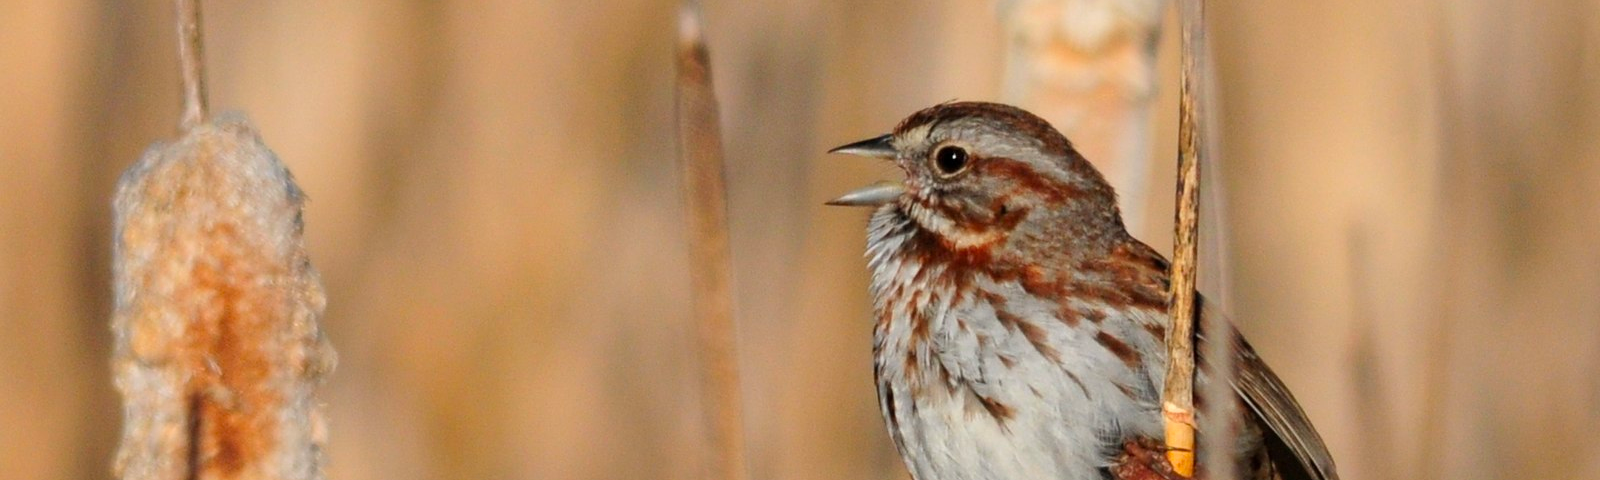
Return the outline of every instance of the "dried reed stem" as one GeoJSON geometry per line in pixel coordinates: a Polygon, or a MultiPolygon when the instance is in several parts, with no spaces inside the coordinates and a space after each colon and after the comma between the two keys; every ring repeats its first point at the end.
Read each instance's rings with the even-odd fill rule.
{"type": "Polygon", "coordinates": [[[1135,233],[1143,232],[1149,222],[1148,203],[1151,143],[1149,120],[1155,102],[1157,45],[1166,0],[999,0],[997,10],[1006,34],[1006,53],[1001,100],[1024,107],[1042,116],[1073,141],[1074,147],[1097,166],[1125,201],[1121,204],[1124,222],[1135,233]]]}
{"type": "Polygon", "coordinates": [[[201,15],[200,0],[176,0],[176,19],[183,105],[180,120],[180,128],[185,131],[206,121],[209,114],[202,44],[201,15]]]}
{"type": "Polygon", "coordinates": [[[718,104],[715,97],[699,4],[691,1],[684,4],[680,12],[677,57],[677,116],[681,165],[683,170],[690,240],[690,264],[697,335],[703,369],[704,414],[708,425],[707,471],[711,479],[738,480],[746,477],[736,329],[734,315],[723,152],[719,124],[718,104]]]}
{"type": "Polygon", "coordinates": [[[303,240],[303,196],[287,170],[242,117],[207,121],[199,52],[198,7],[193,1],[178,1],[185,98],[182,136],[173,143],[154,145],[123,174],[114,201],[114,382],[123,397],[124,428],[113,471],[122,480],[321,480],[326,430],[312,391],[336,360],[317,324],[326,301],[318,275],[310,264],[303,240]]]}
{"type": "Polygon", "coordinates": [[[1162,397],[1168,459],[1177,473],[1186,477],[1193,477],[1195,463],[1195,432],[1193,394],[1195,355],[1193,344],[1196,297],[1196,274],[1198,246],[1200,137],[1196,82],[1197,62],[1203,40],[1203,6],[1200,0],[1180,0],[1182,59],[1181,77],[1177,207],[1173,259],[1171,267],[1171,301],[1169,312],[1173,322],[1166,338],[1168,362],[1162,397]]]}

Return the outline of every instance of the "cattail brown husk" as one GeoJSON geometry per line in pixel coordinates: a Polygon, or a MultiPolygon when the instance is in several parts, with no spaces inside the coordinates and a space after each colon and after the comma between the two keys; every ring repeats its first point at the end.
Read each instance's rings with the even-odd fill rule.
{"type": "Polygon", "coordinates": [[[312,391],[335,364],[335,356],[318,325],[326,301],[318,274],[310,264],[303,236],[303,195],[291,175],[245,119],[226,117],[189,127],[176,142],[153,145],[121,178],[114,201],[114,379],[123,399],[125,422],[114,471],[123,480],[238,479],[321,479],[326,430],[312,391]]]}

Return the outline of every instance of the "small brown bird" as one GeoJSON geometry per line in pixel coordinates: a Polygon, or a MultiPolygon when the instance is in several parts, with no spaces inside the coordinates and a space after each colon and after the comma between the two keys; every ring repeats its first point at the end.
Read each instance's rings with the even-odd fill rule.
{"type": "MultiPolygon", "coordinates": [[[[1160,402],[1166,359],[1168,264],[1160,254],[1125,231],[1112,188],[1063,135],[1039,117],[1017,108],[994,103],[964,102],[936,105],[907,117],[890,134],[839,147],[830,152],[893,160],[907,175],[903,182],[881,183],[845,195],[829,204],[876,207],[869,226],[867,251],[876,319],[874,338],[875,372],[880,405],[891,436],[916,480],[1084,480],[1110,478],[1115,459],[1128,444],[1147,444],[1162,437],[1160,402]]],[[[1199,448],[1230,448],[1246,478],[1337,480],[1333,461],[1316,431],[1285,386],[1237,333],[1232,337],[1233,391],[1249,412],[1232,445],[1209,445],[1202,431],[1199,448]]],[[[1208,383],[1207,360],[1202,358],[1198,392],[1208,383]]]]}

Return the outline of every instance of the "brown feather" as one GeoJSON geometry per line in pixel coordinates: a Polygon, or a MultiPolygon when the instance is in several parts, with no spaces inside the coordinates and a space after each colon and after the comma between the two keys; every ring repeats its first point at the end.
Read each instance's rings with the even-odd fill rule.
{"type": "MultiPolygon", "coordinates": [[[[1325,444],[1308,417],[1288,389],[1271,369],[1258,355],[1238,331],[1234,330],[1231,334],[1235,356],[1233,360],[1235,373],[1232,379],[1233,388],[1258,421],[1264,426],[1269,453],[1280,475],[1285,479],[1338,480],[1333,459],[1325,444]]],[[[1200,346],[1196,348],[1202,355],[1209,350],[1204,346],[1207,342],[1205,335],[1196,335],[1200,346]]],[[[1215,311],[1205,310],[1201,315],[1216,315],[1215,311]]]]}

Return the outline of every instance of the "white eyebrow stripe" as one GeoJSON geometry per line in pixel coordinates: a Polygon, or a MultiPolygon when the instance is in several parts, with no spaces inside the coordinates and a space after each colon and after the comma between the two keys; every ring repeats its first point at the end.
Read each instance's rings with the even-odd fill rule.
{"type": "Polygon", "coordinates": [[[913,138],[917,136],[922,136],[926,141],[932,132],[931,125],[921,125],[906,131],[897,136],[900,138],[913,138]]]}

